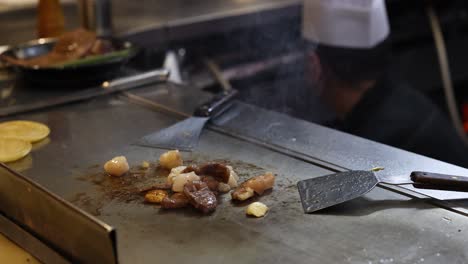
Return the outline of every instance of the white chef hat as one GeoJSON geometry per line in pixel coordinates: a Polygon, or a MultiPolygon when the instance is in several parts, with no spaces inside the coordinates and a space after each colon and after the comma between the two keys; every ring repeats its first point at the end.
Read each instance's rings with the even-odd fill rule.
{"type": "Polygon", "coordinates": [[[305,39],[318,44],[323,44],[331,46],[349,48],[372,48],[384,40],[389,34],[389,24],[384,0],[304,0],[302,34],[305,39]]]}

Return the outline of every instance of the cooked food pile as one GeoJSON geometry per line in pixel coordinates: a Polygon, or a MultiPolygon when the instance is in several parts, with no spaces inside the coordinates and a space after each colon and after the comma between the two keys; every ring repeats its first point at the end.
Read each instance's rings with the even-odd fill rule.
{"type": "Polygon", "coordinates": [[[7,56],[2,56],[3,59],[12,64],[30,67],[47,67],[61,65],[68,62],[92,56],[101,55],[115,51],[115,48],[109,40],[99,39],[94,32],[89,31],[80,28],[80,29],[65,33],[58,38],[56,43],[51,52],[43,55],[28,59],[20,59],[7,56]]]}
{"type": "MultiPolygon", "coordinates": [[[[239,185],[239,177],[231,166],[216,162],[210,162],[202,164],[192,164],[188,166],[184,166],[182,157],[180,152],[176,150],[172,150],[161,155],[159,161],[159,167],[170,170],[165,183],[157,184],[143,190],[146,203],[160,204],[163,209],[173,209],[191,206],[205,214],[215,211],[217,206],[220,195],[233,191],[231,194],[232,200],[243,201],[247,200],[257,195],[263,195],[266,190],[272,189],[275,181],[275,177],[272,173],[268,173],[251,178],[239,185]]],[[[104,168],[107,173],[112,176],[119,176],[124,177],[129,168],[126,158],[120,155],[105,163],[104,168]]],[[[264,216],[268,210],[267,206],[257,202],[250,205],[247,209],[246,214],[258,217],[264,216]]]]}
{"type": "Polygon", "coordinates": [[[29,154],[32,149],[32,143],[40,141],[47,137],[51,130],[45,125],[37,122],[17,120],[19,121],[9,121],[0,123],[0,162],[12,162],[20,159],[29,154]]]}

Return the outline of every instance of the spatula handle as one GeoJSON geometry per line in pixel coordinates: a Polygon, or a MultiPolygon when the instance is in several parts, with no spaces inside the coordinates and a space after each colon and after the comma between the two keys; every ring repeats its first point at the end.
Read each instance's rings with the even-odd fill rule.
{"type": "Polygon", "coordinates": [[[228,108],[227,107],[232,100],[238,93],[238,91],[234,89],[230,90],[224,91],[215,95],[213,99],[197,108],[194,113],[194,116],[203,117],[211,117],[224,111],[228,108]]]}
{"type": "Polygon", "coordinates": [[[420,188],[424,185],[432,189],[439,189],[446,190],[452,187],[456,188],[458,190],[465,189],[463,190],[468,191],[468,177],[459,176],[442,174],[416,171],[411,173],[411,181],[415,182],[415,186],[420,188]],[[440,186],[440,188],[437,187],[440,186]]]}

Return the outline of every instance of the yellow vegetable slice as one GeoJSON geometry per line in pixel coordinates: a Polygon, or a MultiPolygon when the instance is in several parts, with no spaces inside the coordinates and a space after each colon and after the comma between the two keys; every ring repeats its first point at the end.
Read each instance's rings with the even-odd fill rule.
{"type": "Polygon", "coordinates": [[[260,202],[254,202],[249,205],[246,210],[246,214],[249,215],[257,217],[264,217],[268,210],[268,207],[264,204],[260,202]]]}
{"type": "Polygon", "coordinates": [[[36,142],[41,140],[45,138],[49,135],[50,131],[49,127],[41,123],[30,121],[17,120],[19,121],[11,121],[0,123],[0,138],[12,138],[24,140],[30,142],[36,142]]]}
{"type": "Polygon", "coordinates": [[[32,147],[31,143],[30,142],[18,139],[8,138],[0,138],[0,162],[10,162],[18,160],[24,157],[31,151],[32,147]]]}

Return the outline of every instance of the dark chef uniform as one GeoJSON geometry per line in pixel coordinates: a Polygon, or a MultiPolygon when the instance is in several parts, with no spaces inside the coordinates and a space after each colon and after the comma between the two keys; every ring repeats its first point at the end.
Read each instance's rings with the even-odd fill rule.
{"type": "Polygon", "coordinates": [[[393,146],[430,157],[468,168],[468,148],[457,134],[453,126],[441,112],[439,108],[420,92],[406,85],[394,81],[387,76],[378,81],[375,87],[369,90],[343,121],[338,124],[336,128],[343,131],[372,140],[393,146]]]}

